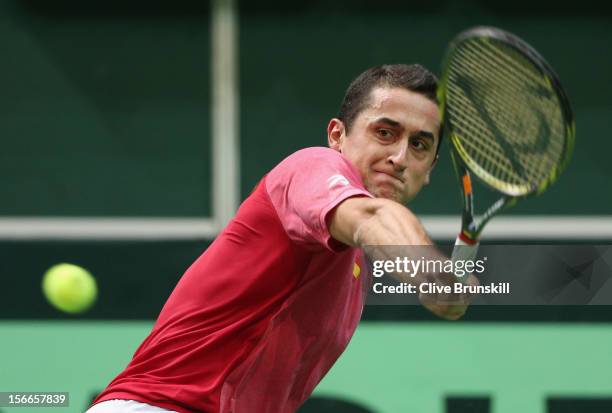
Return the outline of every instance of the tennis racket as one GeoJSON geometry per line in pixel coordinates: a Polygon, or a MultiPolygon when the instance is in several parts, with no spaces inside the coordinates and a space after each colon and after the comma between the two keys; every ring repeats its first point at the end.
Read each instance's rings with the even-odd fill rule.
{"type": "Polygon", "coordinates": [[[541,193],[555,181],[570,159],[575,135],[575,124],[567,96],[551,66],[528,44],[511,33],[493,27],[476,27],[460,33],[449,45],[445,55],[438,94],[443,122],[443,132],[451,144],[451,154],[460,185],[463,201],[462,226],[456,245],[476,245],[486,224],[497,214],[514,205],[523,198],[541,193]],[[475,214],[472,175],[501,196],[477,218],[475,214]]]}

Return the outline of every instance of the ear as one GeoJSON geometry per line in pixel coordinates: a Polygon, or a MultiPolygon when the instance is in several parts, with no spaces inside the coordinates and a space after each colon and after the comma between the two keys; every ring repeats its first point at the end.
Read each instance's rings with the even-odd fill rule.
{"type": "Polygon", "coordinates": [[[437,153],[436,156],[430,168],[425,177],[425,179],[424,184],[427,185],[430,183],[430,175],[437,163],[439,158],[439,156],[437,153]]]}
{"type": "Polygon", "coordinates": [[[342,152],[342,148],[345,137],[345,128],[344,124],[339,118],[334,118],[329,121],[327,128],[328,146],[331,148],[340,152],[342,152]]]}

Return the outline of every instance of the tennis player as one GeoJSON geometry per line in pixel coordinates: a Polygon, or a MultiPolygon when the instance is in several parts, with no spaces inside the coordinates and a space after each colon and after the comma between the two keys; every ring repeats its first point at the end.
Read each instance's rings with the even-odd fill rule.
{"type": "MultiPolygon", "coordinates": [[[[236,215],[206,251],[186,271],[163,308],[151,332],[136,351],[130,363],[97,398],[88,413],[135,412],[289,413],[297,410],[345,349],[360,320],[368,285],[359,248],[365,245],[432,245],[417,217],[405,206],[428,182],[436,161],[439,142],[440,117],[435,95],[437,84],[435,76],[420,65],[388,65],[368,69],[350,84],[338,114],[327,126],[328,147],[307,148],[290,155],[267,174],[241,206],[236,215]]],[[[427,307],[442,318],[457,319],[467,306],[432,304],[427,307]]]]}

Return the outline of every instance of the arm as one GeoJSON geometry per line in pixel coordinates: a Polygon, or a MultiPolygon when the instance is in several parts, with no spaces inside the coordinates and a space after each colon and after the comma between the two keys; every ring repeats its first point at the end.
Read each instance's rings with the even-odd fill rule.
{"type": "Polygon", "coordinates": [[[412,212],[398,203],[387,199],[379,198],[354,197],[347,199],[337,206],[330,223],[330,233],[335,240],[354,247],[363,247],[367,245],[433,245],[419,221],[412,212]]]}
{"type": "MultiPolygon", "coordinates": [[[[354,197],[347,199],[338,205],[329,223],[330,233],[334,239],[350,246],[362,248],[366,246],[391,245],[431,246],[433,243],[426,233],[422,225],[412,212],[397,202],[379,198],[354,197]]],[[[420,296],[421,301],[425,307],[440,317],[453,320],[460,318],[467,309],[467,297],[461,297],[457,304],[443,304],[434,299],[420,296]]],[[[433,281],[441,284],[455,281],[446,274],[419,274],[413,278],[408,277],[400,281],[419,284],[425,281],[433,281]]],[[[431,259],[446,259],[441,253],[431,259]]],[[[478,282],[475,277],[470,276],[470,283],[478,282]]],[[[371,257],[375,259],[384,259],[387,257],[371,257]]]]}

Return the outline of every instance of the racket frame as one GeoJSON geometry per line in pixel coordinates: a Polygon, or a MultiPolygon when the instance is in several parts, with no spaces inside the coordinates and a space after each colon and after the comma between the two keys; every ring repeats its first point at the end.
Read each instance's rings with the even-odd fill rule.
{"type": "Polygon", "coordinates": [[[555,72],[542,56],[528,44],[516,36],[503,30],[493,27],[479,26],[465,31],[456,36],[446,49],[442,65],[443,69],[438,90],[438,99],[442,121],[442,131],[452,146],[451,155],[461,190],[463,207],[462,218],[462,228],[459,239],[468,244],[476,243],[484,227],[491,218],[500,212],[515,205],[520,199],[540,194],[558,179],[570,160],[575,140],[575,123],[568,97],[555,72]],[[565,140],[560,160],[544,180],[533,185],[518,185],[510,186],[481,168],[478,163],[471,158],[461,143],[460,137],[454,133],[448,112],[446,94],[449,77],[450,62],[456,49],[461,43],[475,37],[494,42],[502,42],[528,58],[534,65],[557,96],[565,126],[565,140]],[[473,185],[471,175],[475,175],[484,185],[494,191],[503,195],[495,202],[476,220],[474,215],[473,185]]]}

